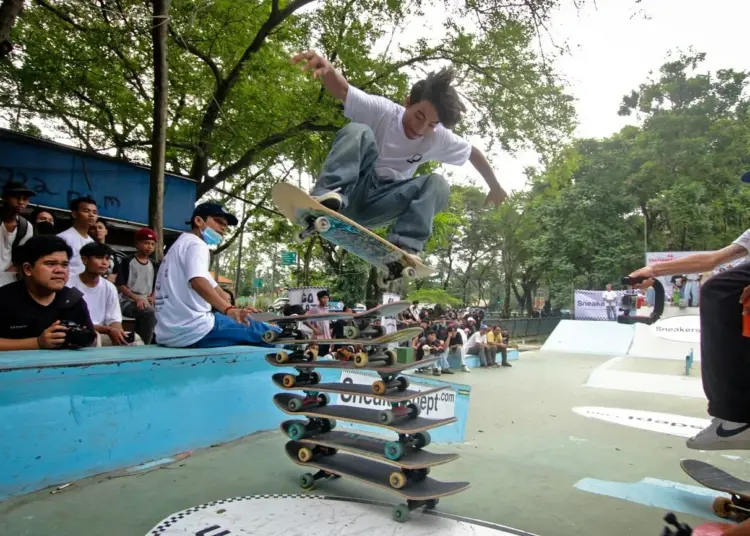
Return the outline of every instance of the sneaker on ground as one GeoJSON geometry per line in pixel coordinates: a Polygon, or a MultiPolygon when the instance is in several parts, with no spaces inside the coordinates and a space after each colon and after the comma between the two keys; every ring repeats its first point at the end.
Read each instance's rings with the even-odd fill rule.
{"type": "Polygon", "coordinates": [[[441,375],[441,371],[438,369],[433,369],[433,375],[435,376],[439,376],[441,375]]]}
{"type": "Polygon", "coordinates": [[[506,362],[507,363],[502,363],[501,366],[506,367],[512,367],[512,365],[511,364],[506,362]]]}
{"type": "Polygon", "coordinates": [[[462,372],[471,372],[471,371],[467,365],[462,365],[461,368],[462,372]]]}
{"type": "Polygon", "coordinates": [[[445,374],[454,374],[454,371],[449,368],[442,370],[442,373],[445,374]]]}
{"type": "Polygon", "coordinates": [[[736,423],[718,418],[714,418],[709,426],[700,432],[695,436],[687,440],[686,444],[688,448],[699,450],[741,450],[750,449],[750,424],[746,423],[736,423]]]}
{"type": "Polygon", "coordinates": [[[341,209],[342,203],[342,199],[341,195],[335,192],[329,192],[325,194],[314,198],[315,200],[324,206],[329,209],[337,212],[341,209]]]}
{"type": "Polygon", "coordinates": [[[490,366],[493,368],[499,368],[500,366],[500,365],[496,363],[492,363],[490,366]]]}

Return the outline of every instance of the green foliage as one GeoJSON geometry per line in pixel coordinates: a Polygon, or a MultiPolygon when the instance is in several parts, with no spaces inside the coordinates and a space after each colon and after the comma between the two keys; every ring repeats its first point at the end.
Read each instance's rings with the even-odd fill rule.
{"type": "Polygon", "coordinates": [[[407,299],[410,301],[418,300],[421,304],[436,304],[456,306],[461,305],[461,300],[451,295],[443,289],[435,288],[423,289],[413,291],[408,294],[407,299]]]}

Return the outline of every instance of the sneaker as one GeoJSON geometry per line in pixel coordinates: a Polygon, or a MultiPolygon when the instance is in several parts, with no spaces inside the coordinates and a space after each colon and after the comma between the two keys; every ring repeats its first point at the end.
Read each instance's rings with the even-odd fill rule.
{"type": "Polygon", "coordinates": [[[500,366],[500,365],[496,363],[491,363],[493,364],[489,365],[490,367],[495,368],[499,368],[500,366]]]}
{"type": "Polygon", "coordinates": [[[507,362],[504,362],[500,365],[503,367],[512,367],[512,365],[511,364],[507,362]]]}
{"type": "Polygon", "coordinates": [[[468,366],[464,365],[461,366],[461,371],[463,372],[470,373],[471,371],[468,366]]]}
{"type": "Polygon", "coordinates": [[[338,212],[341,208],[343,203],[342,196],[335,192],[329,192],[321,196],[314,197],[315,200],[327,208],[336,212],[338,212]]]}
{"type": "Polygon", "coordinates": [[[442,373],[445,374],[450,374],[450,375],[454,374],[454,371],[453,371],[449,368],[442,370],[442,373]]]}
{"type": "Polygon", "coordinates": [[[687,440],[686,444],[688,448],[698,450],[723,450],[750,449],[750,424],[744,423],[736,423],[718,418],[714,418],[709,426],[700,432],[695,436],[687,440]]]}
{"type": "Polygon", "coordinates": [[[441,374],[441,373],[440,369],[433,369],[433,375],[436,376],[440,376],[441,374]]]}
{"type": "Polygon", "coordinates": [[[480,367],[483,368],[487,368],[487,365],[485,364],[480,364],[480,367]]]}

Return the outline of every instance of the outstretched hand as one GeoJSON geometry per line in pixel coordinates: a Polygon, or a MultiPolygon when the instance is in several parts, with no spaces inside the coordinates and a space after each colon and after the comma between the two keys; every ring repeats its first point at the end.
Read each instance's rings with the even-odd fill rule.
{"type": "Polygon", "coordinates": [[[484,207],[487,207],[491,205],[498,206],[504,202],[508,197],[508,195],[502,187],[498,183],[498,185],[490,187],[490,191],[485,200],[484,207]]]}
{"type": "Polygon", "coordinates": [[[646,278],[642,283],[633,285],[632,284],[633,288],[642,289],[648,288],[653,285],[654,281],[654,276],[652,267],[647,266],[633,272],[628,276],[631,278],[646,278]]]}
{"type": "Polygon", "coordinates": [[[294,64],[304,63],[302,70],[304,72],[312,71],[312,75],[314,79],[321,78],[333,69],[329,61],[314,51],[309,50],[300,53],[291,58],[291,62],[294,64]]]}

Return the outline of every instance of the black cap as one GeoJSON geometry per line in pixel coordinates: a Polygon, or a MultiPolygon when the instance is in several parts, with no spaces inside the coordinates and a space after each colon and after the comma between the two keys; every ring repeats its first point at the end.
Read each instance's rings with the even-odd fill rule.
{"type": "Polygon", "coordinates": [[[220,204],[212,202],[204,202],[195,207],[191,220],[191,221],[197,216],[204,219],[210,216],[224,217],[227,220],[228,224],[233,226],[238,224],[238,220],[234,215],[227,212],[220,204]]]}
{"type": "Polygon", "coordinates": [[[750,170],[742,175],[741,180],[746,183],[750,183],[750,170]]]}
{"type": "Polygon", "coordinates": [[[16,181],[7,181],[3,187],[2,192],[2,197],[11,196],[24,196],[31,197],[36,194],[24,184],[20,182],[16,181]]]}

